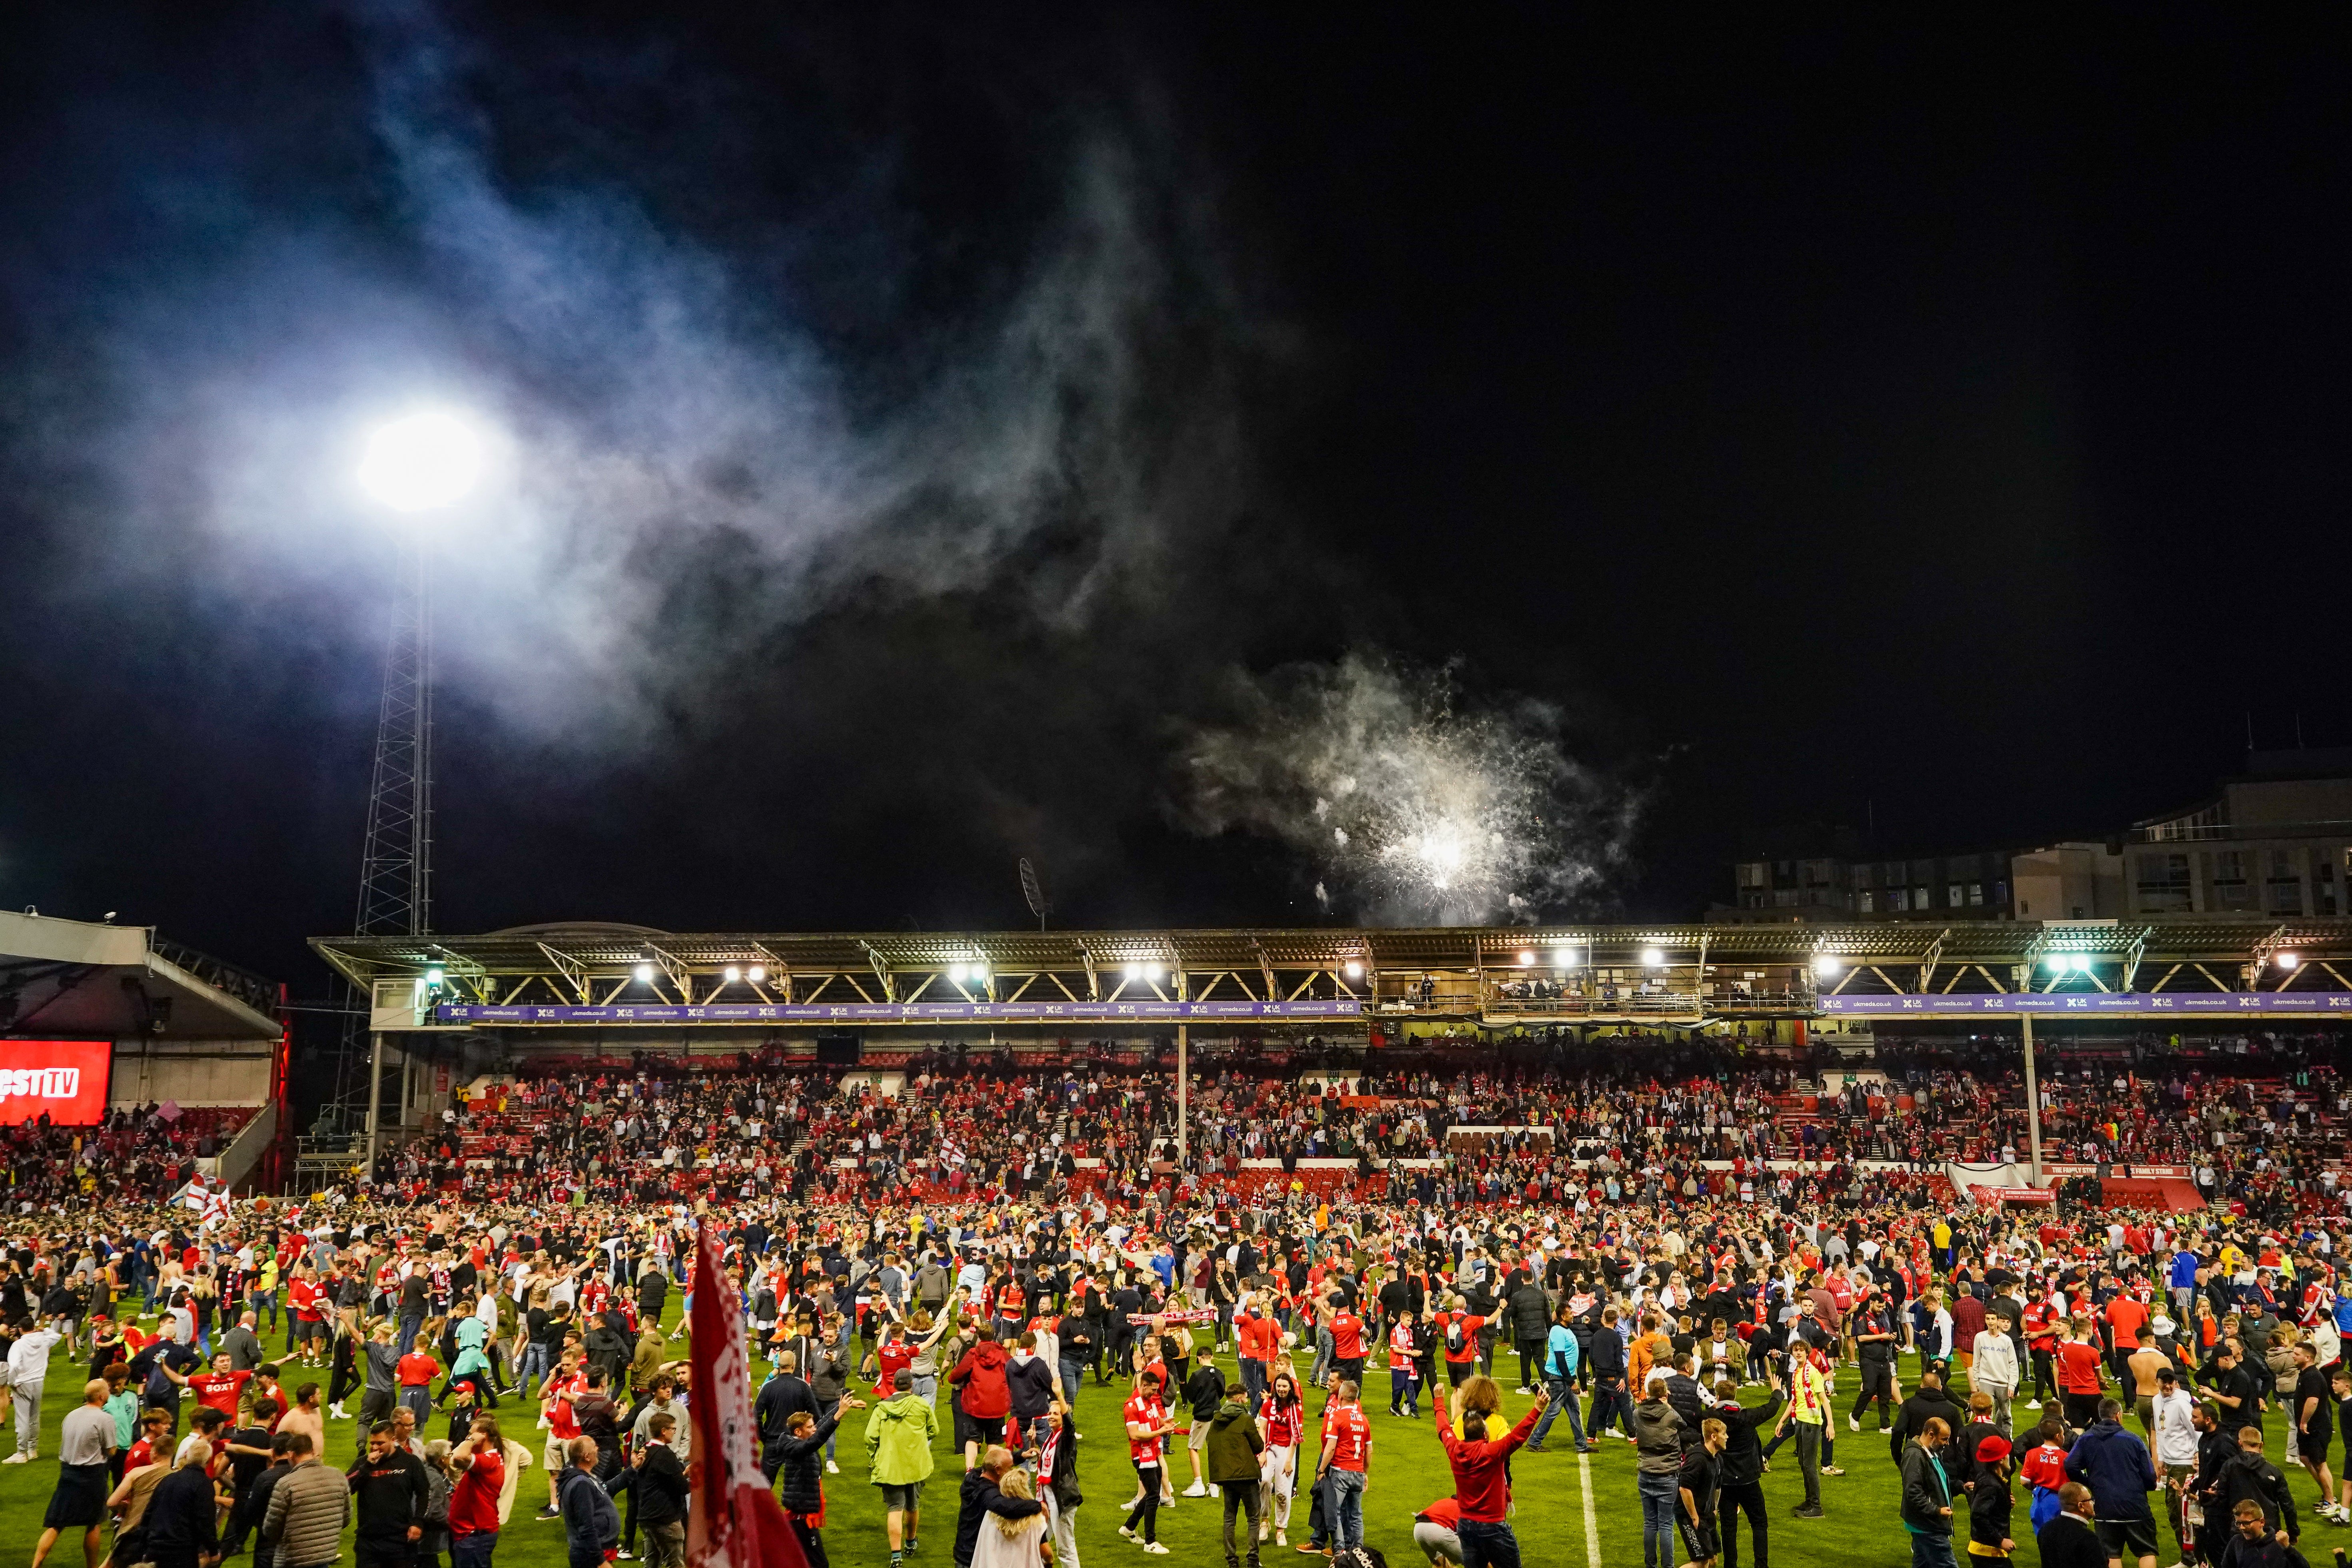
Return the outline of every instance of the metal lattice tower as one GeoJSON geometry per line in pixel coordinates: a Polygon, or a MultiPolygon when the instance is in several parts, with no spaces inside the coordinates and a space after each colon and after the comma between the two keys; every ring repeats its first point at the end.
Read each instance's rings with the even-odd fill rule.
{"type": "MultiPolygon", "coordinates": [[[[368,811],[353,927],[354,935],[418,935],[430,928],[433,638],[430,584],[424,545],[415,541],[403,547],[392,600],[368,811]]],[[[347,998],[331,1107],[348,1115],[367,1100],[366,1068],[371,1057],[367,1019],[373,998],[354,989],[347,998]]]]}
{"type": "Polygon", "coordinates": [[[431,599],[424,548],[413,543],[404,549],[392,607],[362,868],[353,929],[357,935],[416,935],[430,930],[432,659],[431,599]]]}

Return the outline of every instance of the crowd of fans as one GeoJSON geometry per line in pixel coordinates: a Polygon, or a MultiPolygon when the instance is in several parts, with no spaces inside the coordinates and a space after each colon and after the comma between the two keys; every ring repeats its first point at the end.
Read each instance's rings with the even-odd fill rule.
{"type": "Polygon", "coordinates": [[[1436,1561],[1516,1562],[1508,1503],[1560,1420],[1583,1452],[1622,1440],[1650,1563],[1734,1562],[1741,1521],[1761,1563],[1768,1459],[1792,1440],[1805,1521],[1835,1503],[1837,1423],[1874,1415],[1903,1470],[1904,1529],[1994,1558],[2039,1528],[2139,1558],[2165,1518],[2186,1562],[2252,1563],[2227,1539],[2251,1500],[2265,1542],[2298,1531],[2286,1482],[2238,1479],[2239,1425],[2284,1402],[2328,1513],[2338,1506],[2304,1385],[2352,1402],[2352,1376],[2327,1386],[2352,1302],[2336,1295],[2352,1196],[2333,1185],[2347,1107],[2332,1037],[2059,1042],[2041,1057],[2046,1157],[2187,1169],[2210,1208],[2091,1212],[2096,1181],[2026,1216],[1969,1205],[1943,1178],[1944,1159],[2002,1159],[2024,1104],[2017,1064],[1969,1039],[1890,1040],[1874,1061],[1801,1059],[1724,1042],[1550,1036],[1453,1059],[1427,1046],[1307,1075],[1211,1053],[1187,1095],[1188,1161],[1174,1163],[1174,1085],[1157,1066],[930,1054],[896,1083],[764,1058],[559,1064],[478,1085],[367,1184],[299,1206],[163,1205],[235,1118],[125,1111],[101,1128],[16,1130],[16,1229],[0,1261],[0,1331],[26,1457],[55,1357],[89,1363],[90,1417],[68,1428],[45,1543],[111,1517],[159,1562],[193,1564],[250,1534],[277,1553],[329,1505],[482,1565],[534,1461],[576,1562],[637,1546],[665,1561],[686,1501],[684,1354],[665,1315],[703,1224],[715,1226],[756,1346],[761,1457],[813,1562],[824,1563],[824,1479],[861,1466],[882,1495],[892,1562],[917,1549],[923,1511],[953,1514],[957,1564],[1076,1558],[1077,1467],[1149,1552],[1163,1510],[1220,1490],[1229,1551],[1359,1545],[1376,1423],[1434,1421],[1456,1488],[1418,1512],[1413,1540],[1436,1561]],[[1087,1383],[1117,1385],[1122,1421],[1081,1449],[1074,1402],[1087,1383]],[[2111,1390],[2169,1470],[2132,1484],[2111,1390]],[[966,1471],[954,1497],[923,1500],[942,1441],[966,1471]],[[315,1464],[356,1400],[348,1469],[315,1464]],[[1135,1495],[1102,1473],[1125,1441],[1135,1495]],[[512,1426],[544,1420],[539,1453],[512,1426]]]}
{"type": "Polygon", "coordinates": [[[0,1157],[6,1170],[5,1205],[17,1213],[30,1213],[59,1203],[110,1199],[161,1199],[184,1187],[199,1171],[198,1162],[216,1157],[252,1112],[249,1109],[190,1108],[152,1103],[112,1110],[105,1121],[93,1127],[59,1127],[43,1119],[0,1128],[0,1157]]]}

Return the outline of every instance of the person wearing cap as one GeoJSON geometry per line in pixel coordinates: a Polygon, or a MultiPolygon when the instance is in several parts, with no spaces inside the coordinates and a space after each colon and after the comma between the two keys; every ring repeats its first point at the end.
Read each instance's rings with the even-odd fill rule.
{"type": "Polygon", "coordinates": [[[1971,1568],[2005,1568],[2016,1545],[2012,1536],[2013,1495],[2011,1482],[2014,1472],[2011,1442],[1999,1432],[1988,1432],[1976,1441],[1971,1457],[1967,1492],[1969,1521],[1968,1549],[1971,1568]]]}

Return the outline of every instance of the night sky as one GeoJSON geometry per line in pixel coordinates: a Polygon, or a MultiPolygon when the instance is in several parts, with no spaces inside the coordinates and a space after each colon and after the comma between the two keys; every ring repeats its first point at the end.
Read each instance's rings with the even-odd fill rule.
{"type": "Polygon", "coordinates": [[[1336,13],[1328,8],[445,5],[57,6],[17,22],[0,104],[0,906],[138,921],[317,994],[302,938],[350,927],[394,536],[347,481],[364,429],[422,401],[476,413],[500,442],[502,477],[433,539],[441,640],[436,927],[600,918],[687,930],[1018,925],[1017,856],[1033,856],[1070,926],[1692,914],[1726,896],[1735,852],[1872,823],[1882,852],[1938,853],[2105,832],[2200,796],[2246,746],[2346,743],[2347,63],[2341,36],[2255,36],[2222,9],[2142,11],[2074,31],[1729,33],[1697,22],[1622,36],[1559,26],[1551,9],[1336,13]],[[1432,893],[1433,820],[1472,819],[1475,878],[1432,893]]]}

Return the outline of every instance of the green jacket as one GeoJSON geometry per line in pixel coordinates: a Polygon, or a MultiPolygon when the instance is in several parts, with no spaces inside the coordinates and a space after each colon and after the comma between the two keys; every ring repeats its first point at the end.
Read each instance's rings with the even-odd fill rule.
{"type": "Polygon", "coordinates": [[[1208,1480],[1217,1484],[1254,1482],[1259,1479],[1259,1457],[1265,1442],[1246,1404],[1229,1398],[1218,1410],[1210,1426],[1205,1443],[1205,1466],[1208,1480]]]}
{"type": "Polygon", "coordinates": [[[878,1403],[869,1415],[865,1435],[873,1484],[906,1485],[925,1480],[933,1473],[932,1446],[938,1421],[931,1406],[911,1392],[878,1403]]]}

